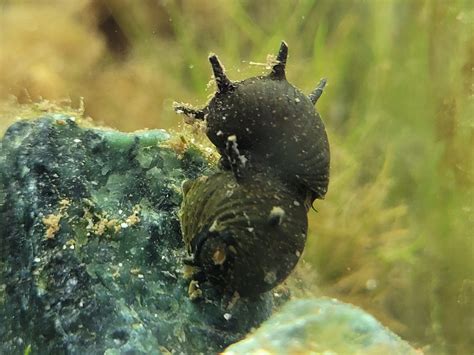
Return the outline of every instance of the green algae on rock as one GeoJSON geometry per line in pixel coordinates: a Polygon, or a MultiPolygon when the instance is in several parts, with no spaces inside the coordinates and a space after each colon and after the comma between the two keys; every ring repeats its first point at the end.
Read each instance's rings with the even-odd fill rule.
{"type": "Polygon", "coordinates": [[[396,335],[384,327],[370,315],[358,308],[332,299],[321,298],[317,299],[303,299],[288,302],[280,311],[268,320],[253,334],[247,338],[227,348],[224,354],[229,355],[241,355],[258,353],[267,354],[293,354],[306,353],[339,354],[367,354],[376,355],[383,354],[400,355],[421,354],[396,335]]]}
{"type": "Polygon", "coordinates": [[[161,129],[127,134],[111,130],[80,126],[68,115],[51,114],[37,119],[19,121],[9,128],[0,142],[0,321],[0,353],[18,353],[30,348],[33,353],[115,353],[156,354],[170,352],[217,352],[239,339],[271,314],[273,297],[267,293],[253,299],[241,299],[229,310],[229,303],[212,289],[203,289],[205,299],[201,302],[192,302],[188,297],[188,282],[181,275],[183,259],[186,255],[177,215],[181,199],[181,182],[213,170],[198,149],[189,148],[179,155],[166,144],[172,137],[161,129]]]}

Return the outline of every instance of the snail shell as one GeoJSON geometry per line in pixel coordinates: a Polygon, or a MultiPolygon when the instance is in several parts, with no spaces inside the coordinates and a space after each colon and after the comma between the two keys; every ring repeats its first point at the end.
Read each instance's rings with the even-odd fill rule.
{"type": "Polygon", "coordinates": [[[251,296],[270,290],[285,279],[294,268],[304,248],[307,230],[307,210],[302,202],[295,199],[295,192],[277,178],[269,178],[269,174],[260,172],[254,174],[251,179],[237,180],[231,171],[222,171],[208,177],[203,176],[193,181],[186,182],[183,186],[184,198],[180,216],[184,241],[194,257],[194,264],[199,267],[210,281],[228,290],[236,291],[243,296],[251,296]]]}
{"type": "Polygon", "coordinates": [[[281,179],[302,190],[308,190],[311,196],[310,203],[316,198],[323,198],[328,189],[330,156],[328,140],[324,125],[314,106],[321,95],[326,83],[324,78],[308,97],[286,80],[285,69],[288,50],[286,43],[282,42],[276,61],[269,75],[253,77],[239,82],[233,82],[228,79],[221,64],[215,54],[209,57],[217,84],[217,92],[205,108],[197,109],[181,104],[175,104],[175,111],[196,119],[206,119],[207,135],[221,154],[224,168],[232,170],[238,177],[252,171],[252,166],[264,165],[272,167],[281,179]]]}
{"type": "Polygon", "coordinates": [[[221,286],[226,290],[236,291],[243,296],[251,296],[270,290],[284,280],[294,268],[303,250],[306,238],[308,208],[316,198],[323,198],[327,192],[330,160],[329,144],[323,122],[314,107],[327,82],[323,79],[308,97],[286,80],[285,71],[288,47],[283,41],[276,59],[269,75],[253,77],[240,82],[233,82],[228,79],[216,55],[209,56],[217,86],[217,93],[203,109],[197,109],[185,104],[175,104],[175,110],[193,119],[206,120],[206,134],[221,154],[221,171],[209,177],[202,177],[183,185],[184,198],[180,215],[183,237],[188,250],[193,256],[193,264],[198,267],[209,281],[221,286]]]}

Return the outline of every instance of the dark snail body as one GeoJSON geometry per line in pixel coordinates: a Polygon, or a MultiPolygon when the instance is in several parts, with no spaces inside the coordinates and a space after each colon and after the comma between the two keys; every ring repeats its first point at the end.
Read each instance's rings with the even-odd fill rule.
{"type": "Polygon", "coordinates": [[[308,97],[286,81],[285,70],[288,47],[283,41],[270,75],[250,78],[240,82],[232,82],[227,78],[221,65],[214,54],[210,58],[218,90],[205,108],[198,109],[182,104],[175,104],[176,111],[194,119],[205,120],[207,135],[221,155],[221,171],[209,177],[202,177],[183,185],[184,197],[181,213],[181,222],[184,241],[193,257],[192,263],[202,271],[206,279],[231,291],[236,291],[241,295],[254,295],[270,290],[284,280],[295,266],[303,250],[306,238],[308,208],[316,198],[324,198],[328,188],[330,155],[328,141],[323,122],[314,107],[327,82],[323,79],[308,97]]]}
{"type": "Polygon", "coordinates": [[[284,180],[296,184],[300,184],[314,192],[315,197],[323,197],[327,190],[329,171],[329,147],[324,125],[308,97],[284,80],[279,80],[268,77],[256,77],[235,84],[235,88],[229,93],[216,95],[207,106],[207,134],[212,143],[216,145],[221,155],[236,161],[231,163],[239,165],[233,168],[245,171],[256,165],[265,165],[273,167],[284,180]],[[228,150],[235,144],[241,158],[234,159],[233,152],[228,150]],[[229,137],[233,137],[235,142],[229,142],[229,137]],[[242,167],[242,155],[245,163],[242,167]]]}
{"type": "Polygon", "coordinates": [[[202,177],[186,184],[184,188],[184,200],[181,212],[181,221],[184,239],[190,251],[194,256],[194,262],[206,275],[210,280],[226,289],[239,292],[241,296],[250,296],[270,290],[285,279],[297,263],[305,244],[307,228],[307,211],[300,201],[295,200],[293,192],[277,179],[268,179],[267,174],[257,173],[252,178],[237,182],[232,172],[222,171],[208,177],[202,177]]]}
{"type": "Polygon", "coordinates": [[[286,62],[287,48],[283,41],[275,66],[269,75],[250,78],[240,82],[231,82],[225,75],[216,56],[210,57],[217,83],[218,90],[207,106],[200,110],[181,105],[175,106],[176,110],[194,118],[206,120],[207,135],[223,157],[224,166],[242,175],[254,165],[264,165],[272,167],[282,179],[311,192],[312,200],[325,197],[329,180],[329,171],[330,155],[328,141],[323,122],[314,107],[325,85],[324,79],[308,97],[286,81],[284,70],[286,62]]]}

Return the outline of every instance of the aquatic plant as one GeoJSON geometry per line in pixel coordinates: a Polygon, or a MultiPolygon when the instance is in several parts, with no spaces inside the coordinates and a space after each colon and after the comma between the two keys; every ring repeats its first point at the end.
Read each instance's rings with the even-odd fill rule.
{"type": "MultiPolygon", "coordinates": [[[[177,97],[194,104],[205,101],[208,94],[201,89],[210,81],[208,67],[201,54],[212,49],[225,58],[228,76],[239,79],[261,74],[268,64],[251,62],[265,56],[284,38],[293,45],[288,80],[309,91],[316,76],[328,75],[331,85],[318,109],[324,116],[332,148],[331,188],[323,205],[315,204],[318,213],[309,213],[309,233],[304,260],[315,267],[300,284],[316,284],[321,292],[362,306],[410,341],[449,353],[472,352],[473,262],[472,256],[473,144],[472,111],[473,24],[472,3],[466,0],[372,1],[247,1],[117,2],[106,0],[98,2],[54,2],[42,3],[3,1],[0,20],[2,28],[0,96],[16,95],[20,102],[28,101],[27,89],[33,101],[40,96],[50,100],[70,95],[76,107],[80,96],[85,96],[86,113],[122,130],[140,129],[144,127],[169,127],[190,132],[189,126],[178,127],[170,102],[177,97]]],[[[10,115],[0,123],[0,129],[5,129],[19,115],[10,115]]]]}

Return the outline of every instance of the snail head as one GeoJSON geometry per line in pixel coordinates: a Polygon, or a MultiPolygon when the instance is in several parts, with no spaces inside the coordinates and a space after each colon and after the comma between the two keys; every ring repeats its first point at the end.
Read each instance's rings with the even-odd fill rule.
{"type": "MultiPolygon", "coordinates": [[[[222,102],[224,97],[232,96],[232,92],[244,88],[250,83],[256,83],[262,81],[280,81],[284,82],[288,85],[285,72],[288,55],[288,46],[286,42],[282,41],[277,55],[269,74],[265,76],[260,76],[254,77],[238,82],[231,81],[227,76],[223,65],[215,54],[209,55],[209,60],[213,72],[213,76],[216,83],[216,93],[207,106],[202,108],[196,108],[188,104],[175,102],[173,103],[173,107],[176,112],[184,115],[191,119],[204,120],[213,110],[216,106],[221,108],[226,107],[234,110],[240,106],[236,105],[230,105],[222,102]]],[[[307,97],[314,106],[321,95],[326,84],[326,79],[322,79],[311,93],[307,97]]]]}

